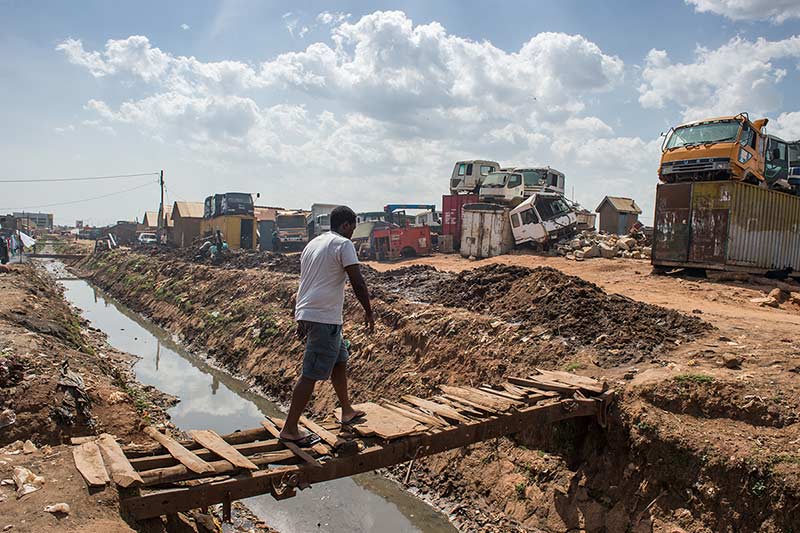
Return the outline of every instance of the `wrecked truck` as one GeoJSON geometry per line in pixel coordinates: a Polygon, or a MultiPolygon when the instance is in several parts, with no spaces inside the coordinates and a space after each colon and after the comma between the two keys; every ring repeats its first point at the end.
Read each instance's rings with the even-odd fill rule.
{"type": "Polygon", "coordinates": [[[528,243],[546,248],[550,243],[575,234],[577,230],[577,208],[561,194],[555,193],[540,192],[532,195],[521,203],[510,212],[510,218],[513,237],[517,245],[528,243]]]}

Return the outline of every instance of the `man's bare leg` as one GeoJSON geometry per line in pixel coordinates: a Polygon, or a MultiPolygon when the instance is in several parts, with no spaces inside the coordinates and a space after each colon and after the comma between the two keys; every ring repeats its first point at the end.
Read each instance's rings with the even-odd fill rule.
{"type": "Polygon", "coordinates": [[[306,435],[299,432],[298,425],[299,420],[313,393],[316,384],[316,380],[301,376],[294,389],[289,411],[286,418],[284,426],[280,434],[280,438],[290,440],[298,440],[306,435]]]}
{"type": "Polygon", "coordinates": [[[342,412],[341,419],[341,423],[346,423],[364,414],[362,411],[354,410],[349,398],[347,384],[347,367],[346,363],[339,363],[334,366],[331,377],[331,381],[337,395],[342,412]]]}

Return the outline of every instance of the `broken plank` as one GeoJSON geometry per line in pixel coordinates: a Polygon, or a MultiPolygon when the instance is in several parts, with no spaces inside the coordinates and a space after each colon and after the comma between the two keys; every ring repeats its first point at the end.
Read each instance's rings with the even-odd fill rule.
{"type": "MultiPolygon", "coordinates": [[[[169,467],[143,471],[139,473],[147,487],[190,480],[202,479],[206,481],[216,476],[232,474],[242,470],[226,460],[216,460],[207,463],[214,469],[214,474],[202,475],[194,473],[181,464],[175,465],[169,467]]],[[[286,449],[280,451],[263,453],[250,458],[258,467],[291,462],[299,461],[294,453],[286,449]]]]}
{"type": "Polygon", "coordinates": [[[117,485],[126,488],[142,484],[142,479],[127,460],[121,448],[112,435],[105,433],[100,436],[97,443],[102,453],[105,464],[111,472],[111,477],[117,485]]]}
{"type": "Polygon", "coordinates": [[[470,401],[490,408],[496,411],[505,411],[511,407],[511,401],[498,398],[493,398],[489,397],[484,393],[479,394],[477,390],[459,387],[441,385],[440,389],[444,392],[450,395],[466,399],[470,401]]]}
{"type": "MultiPolygon", "coordinates": [[[[332,450],[325,442],[320,441],[314,444],[310,447],[312,451],[321,456],[330,454],[332,450]]],[[[268,419],[272,421],[279,430],[283,429],[285,423],[284,419],[276,417],[268,417],[268,419]]],[[[304,427],[300,424],[298,424],[299,427],[304,427]]]]}
{"type": "Polygon", "coordinates": [[[257,466],[220,437],[217,433],[212,430],[193,430],[188,432],[194,441],[226,460],[236,467],[252,470],[259,470],[257,466]]]}
{"type": "MultiPolygon", "coordinates": [[[[173,466],[179,464],[171,454],[162,454],[128,459],[132,466],[138,471],[149,470],[153,469],[173,466]]],[[[232,445],[238,452],[245,456],[250,456],[261,453],[282,450],[286,448],[276,439],[265,440],[232,445]]],[[[217,460],[218,456],[212,452],[204,448],[195,448],[192,452],[202,460],[207,461],[217,460]]]]}
{"type": "Polygon", "coordinates": [[[345,444],[345,440],[340,438],[308,418],[304,416],[300,416],[300,421],[305,427],[319,436],[324,441],[334,449],[335,449],[345,444]]]}
{"type": "Polygon", "coordinates": [[[76,467],[81,475],[90,487],[99,487],[104,486],[110,482],[98,445],[93,441],[88,441],[72,448],[73,457],[76,467]]]}
{"type": "Polygon", "coordinates": [[[488,386],[482,386],[477,389],[479,390],[498,397],[516,402],[525,402],[526,400],[525,396],[515,394],[505,391],[495,390],[488,386]]]}
{"type": "Polygon", "coordinates": [[[84,436],[71,437],[69,442],[73,445],[80,445],[85,443],[90,442],[96,441],[98,437],[94,435],[84,436]]]}
{"type": "Polygon", "coordinates": [[[147,435],[160,444],[179,462],[185,466],[190,470],[199,474],[210,473],[214,473],[214,468],[207,463],[192,452],[188,450],[176,441],[167,435],[161,433],[150,425],[144,430],[147,435]]]}
{"type": "Polygon", "coordinates": [[[362,410],[365,415],[347,424],[362,436],[374,435],[387,440],[391,440],[428,429],[417,421],[397,412],[389,410],[375,403],[367,402],[352,406],[354,410],[362,410]]]}
{"type": "MultiPolygon", "coordinates": [[[[265,439],[268,435],[263,427],[235,431],[229,434],[221,435],[222,440],[232,445],[242,444],[265,439]]],[[[124,447],[123,450],[128,458],[141,457],[156,454],[163,454],[167,451],[159,444],[155,444],[151,446],[129,445],[124,447]]],[[[203,447],[192,440],[181,440],[177,442],[189,450],[198,450],[203,447]]]]}
{"type": "Polygon", "coordinates": [[[512,408],[524,404],[525,402],[519,400],[515,400],[508,398],[504,398],[486,391],[483,391],[478,388],[472,387],[461,387],[464,389],[480,396],[487,399],[495,402],[499,402],[507,406],[506,409],[512,408]]]}
{"type": "Polygon", "coordinates": [[[447,394],[444,394],[440,397],[435,397],[445,399],[447,402],[468,415],[477,418],[482,418],[488,415],[497,414],[498,411],[484,405],[475,403],[463,398],[461,398],[447,394]]]}
{"type": "Polygon", "coordinates": [[[384,399],[381,400],[383,406],[398,413],[428,425],[436,427],[442,427],[448,425],[445,421],[436,416],[427,414],[412,407],[407,405],[401,404],[384,399]]]}
{"type": "Polygon", "coordinates": [[[407,402],[430,412],[443,417],[449,420],[453,420],[464,423],[471,422],[468,418],[459,413],[451,407],[435,403],[428,400],[422,399],[412,395],[403,395],[402,399],[407,402]]]}
{"type": "MultiPolygon", "coordinates": [[[[317,467],[321,467],[321,465],[315,458],[310,455],[294,442],[287,440],[280,440],[287,448],[299,458],[307,463],[317,467]]],[[[264,428],[275,437],[280,439],[280,432],[271,420],[262,420],[261,423],[264,428]]]]}
{"type": "Polygon", "coordinates": [[[590,393],[601,394],[607,389],[607,384],[596,379],[578,375],[569,372],[561,371],[551,371],[538,369],[539,375],[552,381],[560,382],[578,387],[590,393]]]}
{"type": "Polygon", "coordinates": [[[569,396],[573,395],[578,388],[555,382],[550,382],[546,380],[535,380],[532,378],[524,378],[513,376],[511,376],[506,379],[513,384],[538,390],[553,391],[569,396]]]}

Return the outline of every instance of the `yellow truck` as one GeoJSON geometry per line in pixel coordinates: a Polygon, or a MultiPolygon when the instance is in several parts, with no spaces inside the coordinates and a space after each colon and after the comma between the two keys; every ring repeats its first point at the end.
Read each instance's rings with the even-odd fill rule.
{"type": "Polygon", "coordinates": [[[788,175],[788,163],[786,156],[787,143],[776,137],[766,135],[764,129],[769,120],[765,118],[751,121],[746,112],[737,115],[703,120],[684,124],[671,129],[665,136],[659,170],[659,180],[666,183],[731,180],[769,187],[788,175]]]}

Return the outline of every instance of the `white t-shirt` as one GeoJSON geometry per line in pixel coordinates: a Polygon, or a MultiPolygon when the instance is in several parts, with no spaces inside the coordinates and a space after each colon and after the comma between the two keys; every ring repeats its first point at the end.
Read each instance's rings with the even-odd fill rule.
{"type": "Polygon", "coordinates": [[[347,280],[346,267],[359,263],[354,245],[350,240],[330,230],[315,238],[307,244],[301,255],[301,267],[300,284],[296,300],[295,319],[314,322],[339,325],[343,323],[343,309],[345,284],[347,280]]]}

